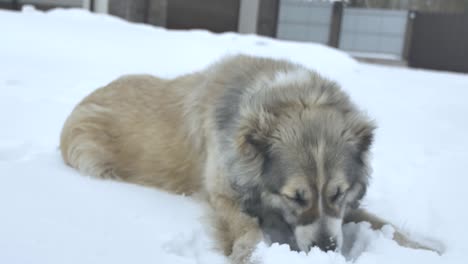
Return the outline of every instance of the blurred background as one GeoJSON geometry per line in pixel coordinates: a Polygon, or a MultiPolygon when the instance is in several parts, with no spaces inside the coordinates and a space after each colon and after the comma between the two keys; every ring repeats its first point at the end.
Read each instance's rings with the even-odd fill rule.
{"type": "Polygon", "coordinates": [[[286,40],[321,43],[344,50],[360,61],[459,72],[468,72],[468,0],[359,0],[337,1],[315,0],[0,0],[0,8],[18,10],[25,5],[33,5],[38,9],[46,10],[58,7],[84,8],[93,12],[110,14],[130,21],[150,24],[165,27],[169,29],[205,29],[214,32],[236,32],[261,35],[286,40]]]}

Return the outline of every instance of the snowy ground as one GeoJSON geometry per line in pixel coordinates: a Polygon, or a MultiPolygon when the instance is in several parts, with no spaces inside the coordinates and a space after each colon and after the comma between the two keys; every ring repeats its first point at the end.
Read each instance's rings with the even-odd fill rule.
{"type": "Polygon", "coordinates": [[[82,177],[62,163],[57,147],[62,123],[73,107],[84,95],[124,73],[147,73],[171,77],[201,68],[225,54],[244,53],[286,58],[302,63],[338,81],[379,124],[373,158],[374,175],[365,203],[367,208],[419,236],[427,236],[444,244],[446,251],[442,256],[426,251],[401,248],[392,241],[388,231],[371,231],[366,223],[345,227],[348,240],[356,239],[356,243],[346,251],[346,258],[336,253],[325,253],[315,250],[308,254],[290,252],[288,247],[259,245],[255,257],[267,264],[286,263],[344,263],[352,260],[355,264],[418,263],[464,263],[468,260],[466,187],[468,183],[465,170],[468,154],[468,75],[375,66],[358,63],[343,53],[320,45],[276,41],[264,38],[231,34],[214,35],[204,31],[173,31],[132,24],[107,16],[95,15],[79,10],[57,10],[46,13],[30,11],[21,13],[0,11],[0,263],[10,264],[23,263],[139,263],[200,264],[225,263],[225,259],[211,248],[213,242],[205,230],[201,220],[202,206],[191,199],[137,186],[82,177]]]}

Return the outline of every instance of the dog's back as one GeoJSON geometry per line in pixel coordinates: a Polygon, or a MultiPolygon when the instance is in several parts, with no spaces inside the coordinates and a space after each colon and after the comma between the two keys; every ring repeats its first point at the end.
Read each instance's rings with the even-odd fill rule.
{"type": "Polygon", "coordinates": [[[104,178],[108,178],[157,187],[179,193],[191,193],[198,190],[200,186],[200,159],[204,153],[195,153],[194,147],[188,139],[188,132],[181,124],[185,123],[185,116],[181,106],[184,97],[180,95],[180,90],[173,87],[179,85],[192,76],[179,78],[177,83],[145,75],[135,75],[123,77],[94,92],[87,97],[76,107],[68,118],[62,130],[60,147],[64,161],[84,174],[104,178]]]}
{"type": "Polygon", "coordinates": [[[239,102],[232,100],[230,94],[243,93],[258,76],[272,76],[277,71],[291,67],[290,63],[246,56],[234,56],[226,58],[199,72],[168,80],[146,75],[134,75],[122,77],[88,95],[72,112],[65,123],[62,131],[60,147],[64,161],[84,174],[101,178],[119,180],[161,188],[173,192],[190,194],[203,188],[207,151],[215,146],[215,119],[228,118],[220,122],[230,123],[229,117],[230,109],[238,106],[239,102]],[[224,109],[216,109],[219,105],[224,109]]]}

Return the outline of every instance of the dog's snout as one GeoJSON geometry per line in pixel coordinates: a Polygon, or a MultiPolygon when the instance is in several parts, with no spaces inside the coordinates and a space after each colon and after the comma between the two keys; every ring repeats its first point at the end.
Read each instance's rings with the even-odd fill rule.
{"type": "Polygon", "coordinates": [[[329,251],[336,251],[338,246],[337,245],[337,241],[334,237],[328,236],[322,235],[324,236],[320,236],[318,240],[310,243],[307,249],[307,252],[311,250],[313,247],[317,247],[321,250],[326,252],[329,251]]]}
{"type": "Polygon", "coordinates": [[[312,243],[321,249],[323,251],[336,251],[337,247],[337,239],[331,236],[323,235],[321,236],[320,236],[316,243],[312,243]]]}
{"type": "Polygon", "coordinates": [[[341,219],[329,217],[328,218],[324,218],[314,222],[308,225],[298,226],[295,229],[295,233],[298,244],[301,250],[308,252],[313,247],[317,247],[323,251],[340,251],[342,244],[343,240],[343,236],[341,226],[342,221],[341,219]]]}

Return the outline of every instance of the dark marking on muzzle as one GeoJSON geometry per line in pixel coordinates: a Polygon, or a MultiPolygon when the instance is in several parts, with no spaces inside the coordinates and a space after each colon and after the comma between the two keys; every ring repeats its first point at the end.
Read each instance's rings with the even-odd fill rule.
{"type": "Polygon", "coordinates": [[[289,224],[283,219],[282,215],[276,212],[272,211],[265,214],[260,220],[260,224],[262,231],[264,235],[270,244],[271,243],[288,244],[292,250],[296,251],[300,251],[300,250],[297,244],[293,230],[289,224]]]}

